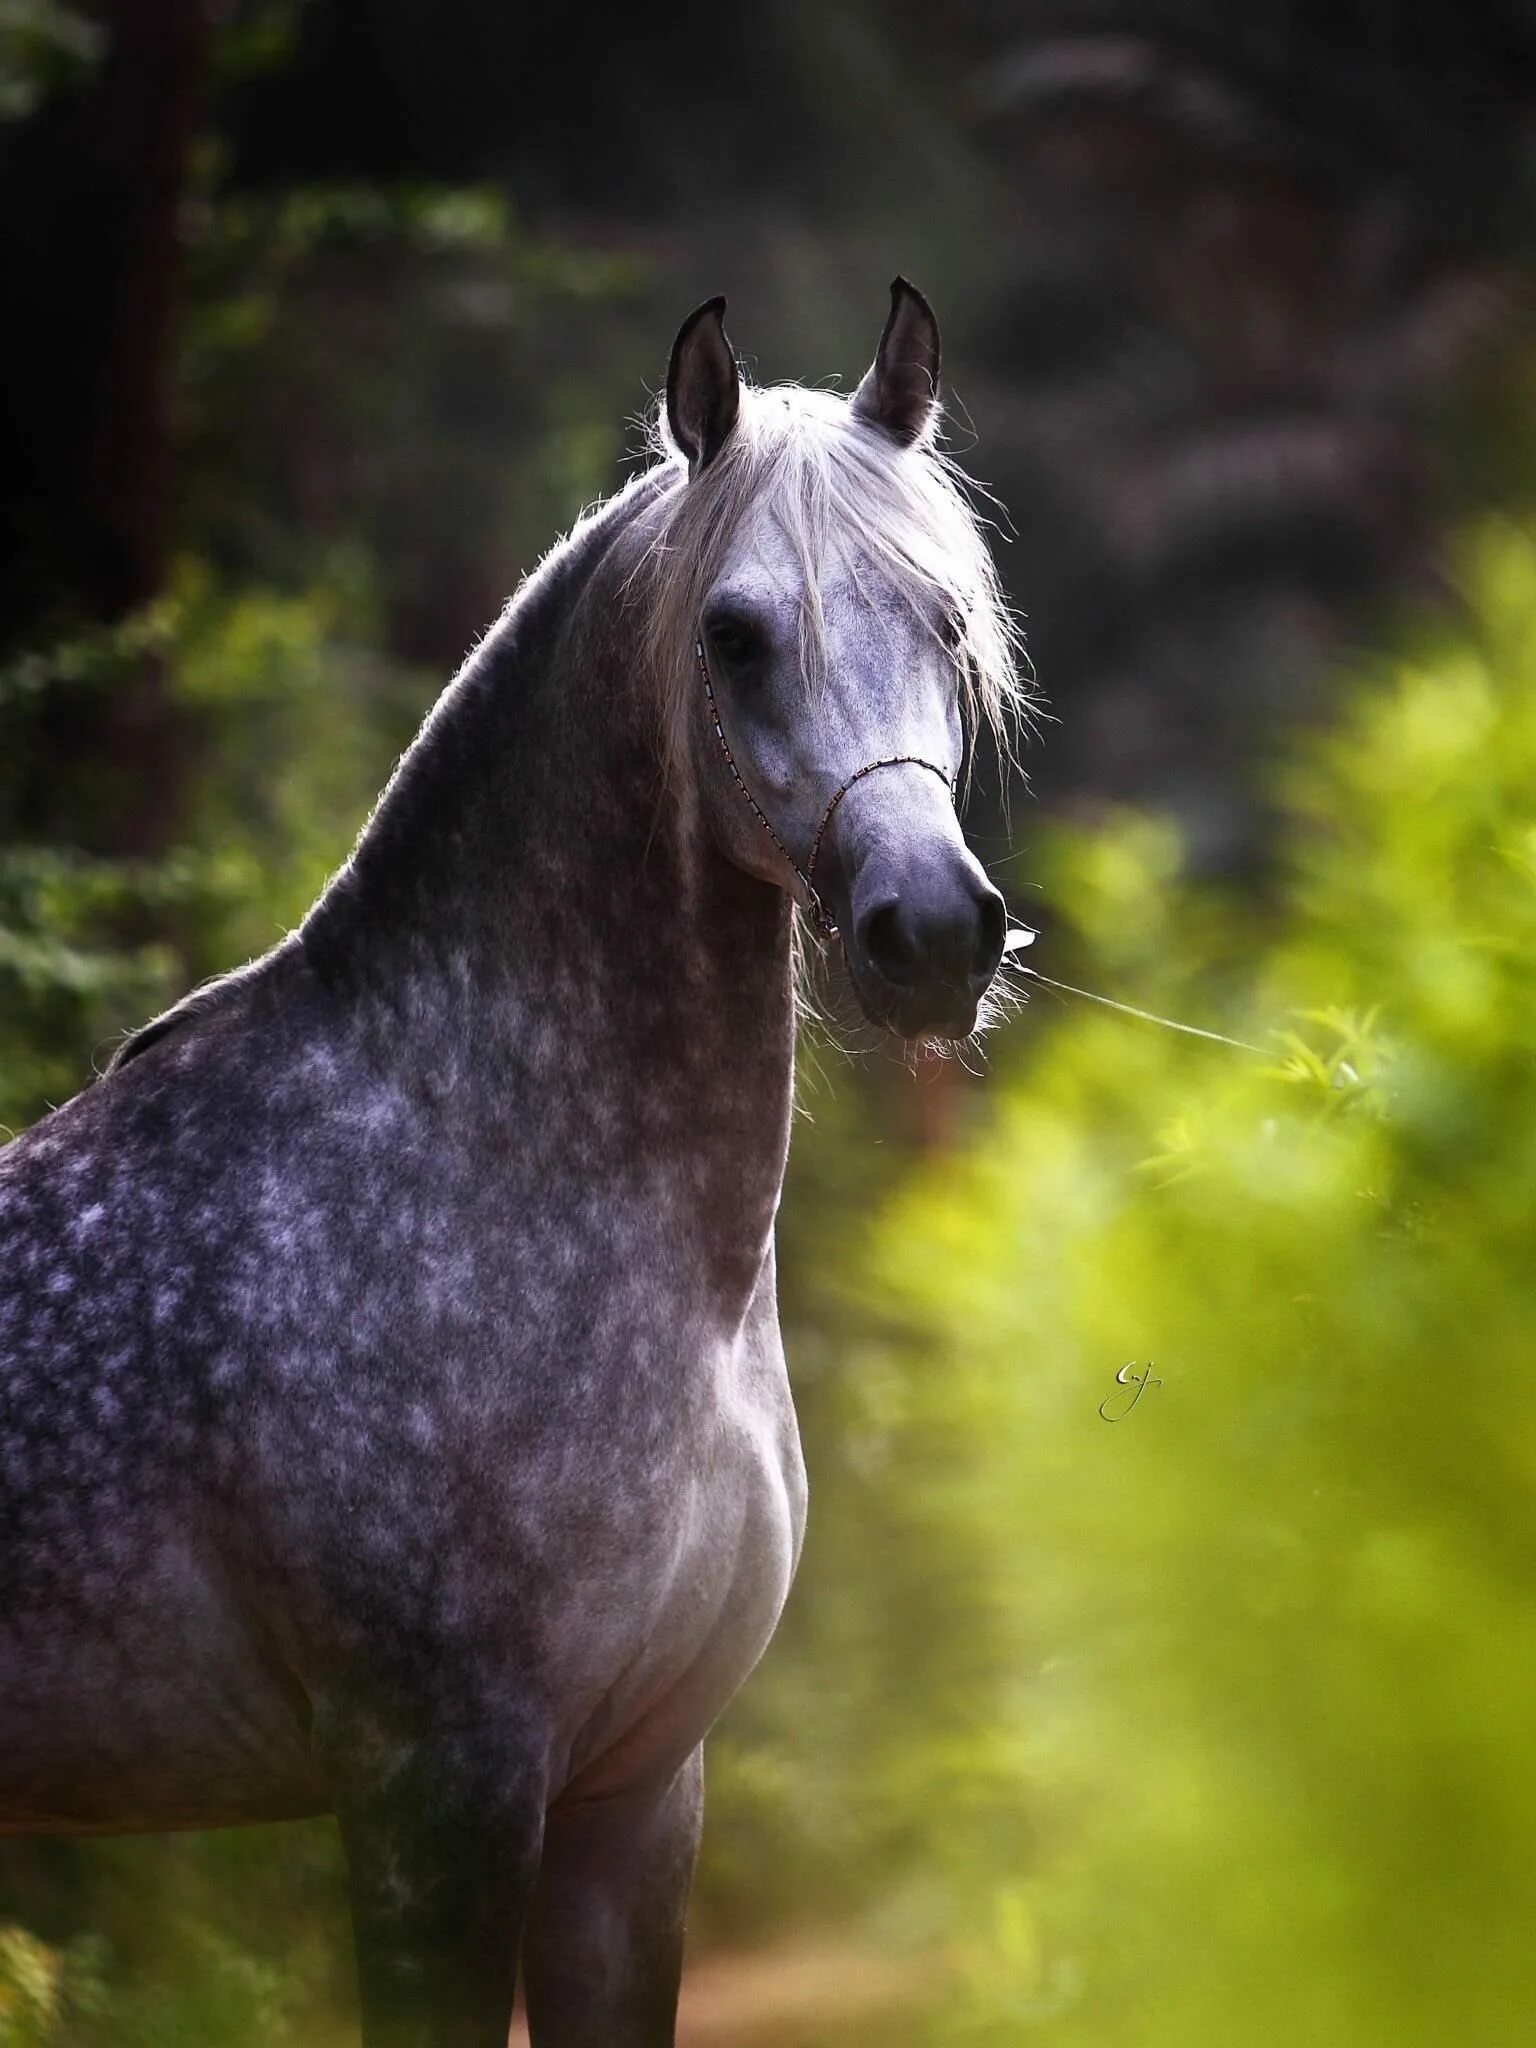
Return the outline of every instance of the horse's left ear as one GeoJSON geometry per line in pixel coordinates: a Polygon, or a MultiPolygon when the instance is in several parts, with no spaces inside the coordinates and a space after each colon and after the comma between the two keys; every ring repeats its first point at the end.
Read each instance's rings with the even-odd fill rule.
{"type": "Polygon", "coordinates": [[[929,438],[937,427],[939,410],[938,393],[941,362],[941,338],[936,316],[922,292],[900,275],[891,286],[891,308],[873,364],[853,394],[852,407],[856,415],[886,430],[901,444],[908,445],[929,438]]]}
{"type": "Polygon", "coordinates": [[[725,298],[716,296],[696,309],[683,324],[674,343],[669,364],[666,391],[667,419],[673,441],[689,462],[691,474],[696,476],[716,455],[737,421],[741,386],[736,361],[724,328],[725,298]]]}

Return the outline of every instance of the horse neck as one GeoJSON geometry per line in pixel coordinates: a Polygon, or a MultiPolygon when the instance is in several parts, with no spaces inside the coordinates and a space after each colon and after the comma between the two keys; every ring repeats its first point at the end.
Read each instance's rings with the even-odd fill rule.
{"type": "Polygon", "coordinates": [[[753,1288],[767,1252],[788,1149],[794,1033],[789,904],[781,892],[736,870],[713,846],[686,791],[664,786],[657,717],[627,658],[636,638],[622,591],[635,520],[656,488],[641,480],[551,556],[446,692],[387,789],[352,859],[307,921],[301,939],[372,1056],[506,1159],[536,1131],[543,1156],[584,1161],[591,1178],[640,1194],[664,1179],[678,1228],[694,1231],[734,1290],[753,1288]]]}

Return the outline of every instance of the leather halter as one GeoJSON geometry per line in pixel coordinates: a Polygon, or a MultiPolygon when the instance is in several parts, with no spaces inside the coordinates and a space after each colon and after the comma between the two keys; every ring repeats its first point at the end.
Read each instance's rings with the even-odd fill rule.
{"type": "Polygon", "coordinates": [[[729,772],[747,805],[802,887],[807,911],[818,931],[826,938],[838,937],[838,927],[815,886],[814,876],[823,841],[832,818],[843,799],[856,784],[879,769],[900,765],[917,765],[938,776],[952,796],[954,784],[949,772],[922,757],[908,755],[885,757],[865,764],[848,777],[835,791],[824,810],[804,866],[797,861],[757,801],[737,765],[725,732],[713,687],[702,639],[694,643],[700,672],[716,736],[729,772]]]}

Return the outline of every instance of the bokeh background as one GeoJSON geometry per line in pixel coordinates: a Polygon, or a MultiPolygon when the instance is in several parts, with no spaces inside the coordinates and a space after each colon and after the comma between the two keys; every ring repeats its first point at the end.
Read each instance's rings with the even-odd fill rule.
{"type": "MultiPolygon", "coordinates": [[[[800,1582],[775,1647],[715,1738],[683,2038],[701,2044],[1090,2048],[1497,2048],[1530,2040],[1536,1907],[1536,396],[1536,20],[1517,1],[1175,0],[760,0],[752,9],[468,0],[4,0],[0,35],[0,1122],[17,1129],[80,1087],[119,1034],[192,983],[267,946],[304,911],[441,682],[554,534],[627,472],[680,315],[718,289],[756,375],[855,378],[870,357],[895,269],[920,281],[945,320],[952,443],[1010,508],[998,545],[1052,715],[1015,777],[981,763],[970,824],[1051,974],[1255,1047],[1184,1038],[1038,987],[975,1062],[912,1070],[830,1029],[808,1041],[781,1256],[787,1342],[812,1472],[813,1520],[800,1582]],[[1126,1413],[1125,1363],[1156,1377],[1126,1413]]],[[[6,2048],[340,2048],[354,2022],[339,1849],[320,1824],[194,1839],[0,1846],[0,2043],[6,2048]]]]}

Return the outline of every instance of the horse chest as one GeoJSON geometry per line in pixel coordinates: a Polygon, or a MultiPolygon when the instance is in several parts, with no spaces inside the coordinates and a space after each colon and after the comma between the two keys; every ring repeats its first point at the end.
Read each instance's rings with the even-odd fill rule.
{"type": "Polygon", "coordinates": [[[665,1423],[652,1426],[621,1468],[609,1457],[595,1461],[596,1490],[577,1484],[548,1524],[580,1528],[566,1584],[556,1657],[564,1736],[572,1775],[602,1757],[617,1771],[653,1754],[684,1754],[700,1737],[765,1649],[787,1595],[800,1548],[805,1506],[804,1469],[775,1321],[764,1318],[729,1355],[697,1373],[703,1392],[680,1402],[665,1423]]]}

